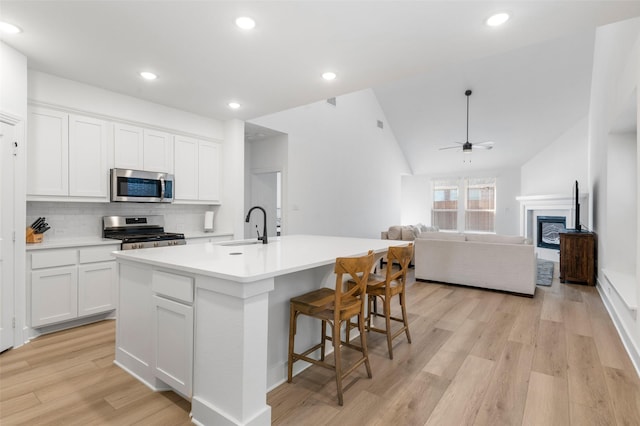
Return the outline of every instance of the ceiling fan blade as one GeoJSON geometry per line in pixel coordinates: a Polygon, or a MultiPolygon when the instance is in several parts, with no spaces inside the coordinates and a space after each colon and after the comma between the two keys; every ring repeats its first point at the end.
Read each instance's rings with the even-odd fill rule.
{"type": "Polygon", "coordinates": [[[439,150],[444,150],[457,149],[461,149],[461,147],[459,146],[449,146],[451,147],[447,147],[439,148],[439,150]]]}
{"type": "Polygon", "coordinates": [[[492,141],[485,141],[487,142],[474,143],[473,146],[475,148],[483,149],[488,150],[492,149],[494,145],[494,142],[492,141]]]}

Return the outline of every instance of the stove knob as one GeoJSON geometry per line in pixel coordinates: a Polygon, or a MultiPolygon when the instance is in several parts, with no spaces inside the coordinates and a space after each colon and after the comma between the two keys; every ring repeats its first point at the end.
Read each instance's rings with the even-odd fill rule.
{"type": "Polygon", "coordinates": [[[159,247],[159,243],[157,242],[155,242],[154,245],[154,247],[159,247]]]}

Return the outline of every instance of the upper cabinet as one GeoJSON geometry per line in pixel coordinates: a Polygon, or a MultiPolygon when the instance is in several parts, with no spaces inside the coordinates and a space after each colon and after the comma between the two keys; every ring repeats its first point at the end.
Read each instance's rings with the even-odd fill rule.
{"type": "Polygon", "coordinates": [[[114,167],[117,168],[139,170],[143,169],[143,128],[117,123],[114,126],[114,167]]]}
{"type": "Polygon", "coordinates": [[[29,111],[27,194],[29,200],[55,200],[59,197],[78,197],[103,202],[108,200],[108,182],[109,150],[108,125],[105,121],[41,107],[31,107],[29,111]]]}
{"type": "Polygon", "coordinates": [[[220,143],[200,140],[184,136],[175,136],[174,145],[174,170],[176,190],[175,195],[175,203],[199,203],[218,204],[220,200],[220,143]]]}
{"type": "Polygon", "coordinates": [[[69,116],[69,195],[87,197],[108,197],[108,137],[107,124],[102,120],[74,115],[69,116]]]}
{"type": "Polygon", "coordinates": [[[159,131],[117,123],[114,125],[114,163],[116,168],[173,173],[173,150],[171,138],[169,134],[159,131]]]}
{"type": "Polygon", "coordinates": [[[110,198],[110,168],[116,168],[169,173],[175,176],[175,199],[177,203],[192,204],[220,204],[221,159],[221,143],[176,135],[161,131],[93,117],[78,115],[73,112],[37,106],[29,106],[27,156],[28,171],[27,176],[27,201],[75,201],[108,202],[110,198]]]}

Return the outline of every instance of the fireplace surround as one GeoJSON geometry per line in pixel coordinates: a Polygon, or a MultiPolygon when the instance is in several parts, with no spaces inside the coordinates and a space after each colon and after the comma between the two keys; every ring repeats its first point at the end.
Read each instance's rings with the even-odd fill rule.
{"type": "MultiPolygon", "coordinates": [[[[572,194],[554,194],[552,195],[536,195],[520,196],[516,197],[520,204],[520,233],[526,238],[532,241],[538,258],[558,262],[559,260],[559,254],[558,247],[554,248],[550,248],[538,245],[538,226],[537,217],[544,216],[560,216],[566,218],[565,228],[570,229],[574,228],[574,211],[575,201],[572,194]]],[[[588,206],[588,194],[580,194],[580,204],[584,206],[588,206]]],[[[586,207],[581,213],[581,219],[583,223],[588,223],[588,210],[586,207]]]]}

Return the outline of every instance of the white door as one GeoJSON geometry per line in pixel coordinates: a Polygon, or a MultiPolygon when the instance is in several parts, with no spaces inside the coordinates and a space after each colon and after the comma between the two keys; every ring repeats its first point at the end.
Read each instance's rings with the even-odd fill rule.
{"type": "MultiPolygon", "coordinates": [[[[279,201],[278,184],[278,180],[279,172],[270,172],[268,173],[256,173],[252,174],[251,183],[251,204],[247,207],[247,211],[251,206],[261,206],[266,210],[267,216],[267,235],[274,238],[277,234],[277,217],[279,201]]],[[[257,238],[256,227],[262,236],[263,220],[262,212],[258,211],[253,211],[248,228],[246,231],[246,238],[257,238]]]]}
{"type": "Polygon", "coordinates": [[[14,222],[14,145],[16,141],[13,126],[0,122],[0,312],[0,352],[13,346],[14,288],[14,244],[13,240],[14,222]]]}

